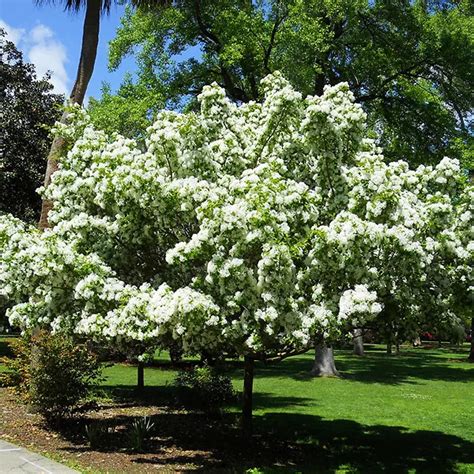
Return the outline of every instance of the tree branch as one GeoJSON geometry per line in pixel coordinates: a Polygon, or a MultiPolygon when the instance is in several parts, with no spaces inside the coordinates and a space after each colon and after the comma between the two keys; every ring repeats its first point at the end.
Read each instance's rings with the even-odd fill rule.
{"type": "Polygon", "coordinates": [[[271,72],[268,66],[272,50],[275,44],[276,35],[280,26],[284,21],[287,17],[287,14],[285,14],[280,17],[277,15],[275,22],[273,26],[268,47],[265,51],[264,60],[264,69],[266,73],[271,73],[271,72]]]}

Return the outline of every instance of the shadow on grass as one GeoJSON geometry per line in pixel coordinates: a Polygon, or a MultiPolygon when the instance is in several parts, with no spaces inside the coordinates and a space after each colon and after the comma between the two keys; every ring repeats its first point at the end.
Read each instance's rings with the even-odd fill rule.
{"type": "MultiPolygon", "coordinates": [[[[461,366],[451,366],[445,354],[437,354],[419,349],[420,350],[406,352],[396,356],[391,356],[381,353],[371,352],[362,358],[339,352],[336,356],[336,365],[343,378],[360,382],[389,384],[394,385],[404,383],[417,383],[417,380],[431,380],[462,382],[474,382],[474,365],[466,363],[461,366]]],[[[265,364],[258,364],[256,368],[256,377],[291,378],[303,381],[313,380],[309,372],[311,368],[311,360],[308,356],[289,358],[279,363],[265,364]]],[[[234,361],[229,363],[229,371],[237,376],[242,367],[240,362],[234,361]]]]}
{"type": "MultiPolygon", "coordinates": [[[[363,358],[352,355],[349,351],[336,351],[336,366],[343,378],[366,383],[377,383],[395,385],[403,383],[408,384],[416,384],[418,380],[466,382],[474,382],[474,364],[468,363],[466,350],[449,347],[435,350],[421,348],[404,351],[398,355],[387,355],[382,347],[370,347],[363,358]],[[449,354],[455,355],[456,359],[448,359],[449,354]],[[456,365],[451,364],[456,361],[456,365]]],[[[311,353],[301,356],[296,356],[277,363],[257,363],[255,374],[257,378],[269,377],[274,378],[290,378],[301,381],[309,381],[314,380],[310,373],[312,362],[311,353]]],[[[177,366],[165,361],[152,363],[151,368],[170,372],[175,372],[181,369],[188,369],[199,362],[193,361],[185,361],[177,366]]],[[[243,364],[241,360],[227,360],[223,371],[234,377],[241,378],[243,373],[243,364]]]]}
{"type": "Polygon", "coordinates": [[[446,358],[430,353],[426,354],[422,351],[415,353],[403,353],[396,357],[390,356],[381,357],[371,354],[361,360],[348,357],[338,361],[338,367],[348,379],[363,382],[373,382],[389,384],[410,383],[416,383],[419,380],[463,382],[474,382],[474,368],[467,363],[462,366],[451,366],[446,358]]]}
{"type": "MultiPolygon", "coordinates": [[[[300,414],[268,413],[254,417],[255,433],[252,437],[243,436],[238,426],[238,416],[226,413],[222,419],[213,419],[200,413],[164,412],[152,416],[155,427],[146,450],[142,453],[132,454],[132,463],[170,468],[177,465],[197,468],[207,472],[214,470],[233,472],[243,472],[250,467],[257,467],[276,472],[332,472],[343,468],[348,472],[437,472],[450,473],[458,472],[457,463],[474,464],[474,443],[441,432],[425,431],[410,432],[401,427],[369,426],[348,420],[325,420],[317,416],[300,414]]],[[[110,437],[108,445],[101,450],[106,452],[123,451],[126,447],[126,427],[130,425],[134,417],[120,415],[107,422],[117,425],[117,429],[110,437]]],[[[88,451],[87,447],[77,447],[76,451],[88,451]]]]}
{"type": "MultiPolygon", "coordinates": [[[[171,385],[153,386],[146,386],[141,391],[137,391],[135,387],[126,385],[102,386],[97,393],[105,398],[114,400],[114,407],[121,408],[143,406],[159,406],[167,408],[177,408],[184,407],[184,404],[180,402],[179,391],[176,387],[171,385]]],[[[277,396],[273,394],[262,392],[256,392],[253,396],[255,409],[262,407],[266,409],[281,408],[286,408],[294,406],[305,406],[314,405],[315,401],[313,398],[308,398],[293,396],[277,396]]],[[[228,404],[239,410],[241,393],[238,392],[235,402],[228,404]]]]}

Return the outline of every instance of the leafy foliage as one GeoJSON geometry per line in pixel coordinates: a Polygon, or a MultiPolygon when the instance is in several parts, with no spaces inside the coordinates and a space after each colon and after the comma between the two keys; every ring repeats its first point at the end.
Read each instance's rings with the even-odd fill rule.
{"type": "Polygon", "coordinates": [[[96,357],[83,345],[76,344],[69,338],[48,333],[44,331],[30,338],[25,337],[18,340],[13,347],[15,357],[11,359],[4,359],[8,370],[1,375],[3,384],[14,386],[19,394],[48,419],[56,420],[73,413],[81,404],[90,392],[90,389],[100,381],[101,371],[101,366],[96,357]]]}
{"type": "Polygon", "coordinates": [[[0,213],[10,213],[20,218],[32,221],[38,217],[41,201],[36,190],[42,183],[46,166],[46,158],[50,143],[48,127],[51,127],[59,116],[59,107],[62,102],[62,96],[52,93],[53,86],[48,81],[48,76],[37,80],[34,66],[23,61],[22,53],[17,50],[14,44],[6,39],[4,30],[0,30],[0,108],[2,112],[2,136],[0,144],[0,213]]]}
{"type": "Polygon", "coordinates": [[[474,190],[466,181],[458,161],[445,158],[436,167],[420,166],[412,170],[405,161],[386,163],[379,147],[365,137],[365,114],[345,83],[326,87],[322,96],[304,98],[278,73],[263,79],[264,102],[235,105],[218,85],[206,86],[200,96],[200,113],[161,112],[147,132],[145,152],[132,140],[93,129],[86,114],[76,107],[76,124],[59,126],[61,135],[71,138],[72,147],[45,193],[55,204],[49,218],[54,227],[44,234],[10,217],[0,218],[0,290],[13,305],[8,312],[11,322],[23,328],[46,326],[58,332],[78,333],[117,344],[139,344],[171,347],[177,341],[186,353],[235,354],[257,359],[277,359],[310,347],[315,337],[334,338],[381,315],[396,319],[402,324],[420,323],[431,318],[457,324],[458,309],[472,299],[472,260],[474,256],[472,225],[474,190]]]}
{"type": "Polygon", "coordinates": [[[0,374],[0,381],[1,385],[14,387],[15,391],[20,395],[25,396],[29,391],[30,382],[31,376],[30,372],[31,356],[31,337],[26,336],[14,339],[8,343],[8,354],[0,359],[3,364],[5,364],[6,370],[0,374]]]}
{"type": "MultiPolygon", "coordinates": [[[[196,97],[204,85],[216,81],[233,101],[242,102],[262,99],[264,91],[259,81],[271,72],[280,70],[294,87],[305,95],[322,94],[324,86],[346,81],[366,111],[373,135],[384,148],[386,157],[392,159],[404,159],[413,164],[434,164],[447,155],[459,158],[464,156],[459,146],[472,151],[472,115],[474,100],[474,40],[473,8],[470,0],[455,2],[388,0],[296,0],[284,1],[278,0],[249,2],[245,0],[181,0],[163,8],[141,11],[128,10],[110,50],[110,68],[115,69],[126,55],[134,54],[139,68],[136,87],[161,92],[169,107],[183,106],[196,107],[196,97]]],[[[132,102],[128,104],[131,110],[136,107],[132,102]]],[[[155,103],[150,96],[149,106],[155,103]]],[[[104,102],[110,101],[106,94],[104,102]]]]}
{"type": "Polygon", "coordinates": [[[175,380],[175,384],[180,390],[180,401],[189,406],[197,407],[209,411],[217,411],[224,405],[234,400],[236,396],[233,387],[230,377],[220,374],[214,369],[206,365],[178,372],[175,380]]]}
{"type": "Polygon", "coordinates": [[[128,434],[130,446],[131,449],[137,452],[143,452],[144,447],[147,440],[149,438],[154,427],[154,424],[151,419],[145,416],[146,417],[139,418],[133,421],[128,434]]]}
{"type": "Polygon", "coordinates": [[[158,87],[147,87],[142,83],[134,84],[131,77],[127,76],[116,94],[112,94],[110,87],[106,83],[102,89],[102,96],[100,101],[90,97],[89,106],[89,112],[93,122],[97,128],[105,131],[109,133],[117,132],[126,137],[135,138],[141,142],[144,140],[146,128],[151,124],[151,117],[155,117],[159,110],[163,108],[164,101],[159,91],[158,87]]]}
{"type": "Polygon", "coordinates": [[[98,421],[85,425],[85,434],[91,448],[94,449],[100,448],[102,446],[106,443],[109,430],[109,428],[106,423],[102,422],[96,422],[98,421]]]}

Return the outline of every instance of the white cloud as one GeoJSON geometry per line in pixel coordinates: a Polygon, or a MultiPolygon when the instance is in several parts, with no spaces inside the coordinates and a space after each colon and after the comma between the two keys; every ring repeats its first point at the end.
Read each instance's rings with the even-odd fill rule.
{"type": "Polygon", "coordinates": [[[51,70],[51,82],[54,86],[55,92],[67,94],[68,90],[68,76],[65,67],[67,60],[67,54],[66,49],[62,43],[54,38],[54,32],[44,25],[40,24],[35,27],[29,35],[33,44],[27,53],[29,61],[35,64],[38,75],[42,76],[51,70]]]}
{"type": "Polygon", "coordinates": [[[30,36],[33,42],[37,43],[42,42],[49,40],[54,37],[54,34],[52,30],[48,27],[42,24],[38,24],[30,33],[30,36]]]}
{"type": "Polygon", "coordinates": [[[5,30],[6,32],[7,39],[17,45],[25,34],[25,30],[20,28],[15,28],[9,25],[4,21],[0,18],[0,28],[5,30]]]}
{"type": "Polygon", "coordinates": [[[65,66],[67,62],[67,51],[63,43],[56,38],[54,31],[44,24],[37,24],[32,30],[28,31],[24,29],[12,27],[0,19],[0,28],[6,29],[8,39],[15,43],[18,48],[23,51],[27,60],[35,65],[36,70],[38,77],[44,76],[47,72],[51,73],[50,81],[54,87],[54,92],[63,94],[67,94],[69,90],[69,78],[65,66]]]}

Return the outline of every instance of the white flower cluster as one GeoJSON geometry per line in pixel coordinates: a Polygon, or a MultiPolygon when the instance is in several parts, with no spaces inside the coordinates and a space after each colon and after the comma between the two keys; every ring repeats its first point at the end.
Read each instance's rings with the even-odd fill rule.
{"type": "Polygon", "coordinates": [[[373,291],[369,291],[366,285],[356,285],[354,289],[346,290],[342,295],[339,302],[339,311],[338,318],[341,322],[351,318],[354,325],[362,325],[364,320],[358,321],[354,318],[357,316],[364,318],[370,318],[376,316],[381,312],[382,308],[381,304],[377,300],[377,294],[373,291]]]}
{"type": "Polygon", "coordinates": [[[200,113],[161,112],[149,130],[144,152],[133,141],[94,130],[84,112],[74,110],[76,124],[62,128],[61,133],[73,142],[44,195],[55,202],[49,217],[53,228],[41,233],[6,215],[0,218],[0,293],[15,303],[9,311],[10,321],[24,328],[40,325],[108,340],[166,345],[177,341],[188,351],[231,349],[240,353],[273,353],[308,345],[317,334],[330,337],[370,319],[396,306],[401,321],[446,314],[455,303],[464,306],[473,288],[472,263],[474,250],[472,224],[474,192],[465,182],[457,162],[446,158],[437,166],[411,170],[405,162],[387,164],[373,142],[364,138],[365,116],[345,84],[326,88],[322,96],[303,99],[279,73],[264,79],[265,97],[263,103],[233,104],[216,84],[203,88],[200,113]]]}

